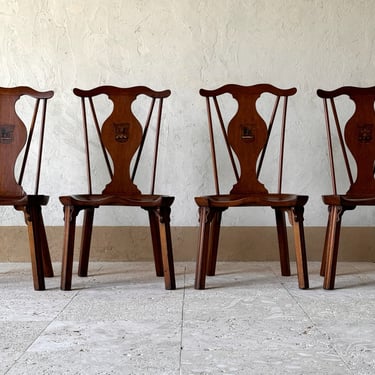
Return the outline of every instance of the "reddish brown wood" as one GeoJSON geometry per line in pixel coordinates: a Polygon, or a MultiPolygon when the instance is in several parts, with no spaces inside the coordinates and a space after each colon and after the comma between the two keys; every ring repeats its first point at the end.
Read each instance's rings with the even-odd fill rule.
{"type": "Polygon", "coordinates": [[[68,205],[64,205],[64,217],[65,225],[63,245],[63,252],[61,274],[61,290],[71,290],[72,271],[73,267],[74,245],[75,239],[76,217],[79,211],[73,206],[68,205]]]}
{"type": "Polygon", "coordinates": [[[81,241],[80,255],[78,271],[78,275],[85,278],[88,274],[88,267],[90,251],[92,234],[94,215],[94,208],[85,208],[84,213],[81,241]]]}
{"type": "Polygon", "coordinates": [[[165,289],[170,290],[176,289],[175,277],[174,272],[174,266],[172,248],[172,243],[170,227],[170,212],[171,210],[169,206],[163,206],[159,208],[158,207],[157,211],[159,218],[159,225],[160,239],[163,267],[165,285],[165,289]]]}
{"type": "Polygon", "coordinates": [[[207,271],[207,276],[214,276],[216,272],[216,266],[218,249],[221,221],[223,209],[219,209],[217,210],[213,210],[213,214],[212,219],[210,224],[209,241],[208,248],[207,271]]]}
{"type": "Polygon", "coordinates": [[[156,271],[157,276],[164,276],[166,289],[176,289],[170,228],[170,210],[174,197],[154,194],[160,127],[162,115],[163,100],[170,95],[170,90],[155,91],[143,86],[124,88],[109,86],[102,86],[89,90],[74,89],[74,93],[82,99],[84,134],[87,156],[87,163],[89,184],[89,194],[84,194],[69,196],[61,196],[60,201],[65,206],[65,211],[70,210],[76,214],[69,220],[65,219],[65,233],[63,253],[63,267],[61,288],[67,290],[71,288],[72,269],[75,229],[75,216],[83,209],[85,213],[79,270],[79,276],[86,276],[88,271],[89,254],[92,231],[92,221],[95,208],[102,206],[136,206],[148,210],[156,271]],[[93,193],[92,182],[90,150],[88,137],[89,117],[86,110],[88,100],[91,111],[92,120],[109,172],[110,182],[106,185],[101,193],[93,193]],[[142,193],[135,182],[136,174],[143,171],[137,171],[141,157],[146,137],[149,133],[153,118],[156,118],[154,152],[151,176],[151,190],[149,194],[142,193]],[[94,99],[99,95],[105,95],[112,102],[113,108],[110,116],[101,123],[96,112],[94,99]],[[140,95],[149,97],[151,104],[144,124],[139,119],[133,114],[132,105],[140,95]],[[132,172],[131,167],[133,159],[135,160],[132,172]],[[155,107],[158,113],[153,116],[155,107]]]}
{"type": "Polygon", "coordinates": [[[305,248],[305,239],[303,225],[303,213],[304,209],[303,205],[296,205],[296,206],[288,210],[290,219],[293,229],[295,246],[296,248],[296,261],[298,280],[299,288],[304,289],[308,289],[309,287],[308,271],[307,264],[307,258],[305,248]]]}
{"type": "Polygon", "coordinates": [[[308,288],[307,262],[303,229],[303,208],[308,200],[307,196],[281,193],[282,182],[285,130],[288,97],[297,93],[295,88],[285,90],[279,89],[271,85],[262,84],[251,86],[227,85],[215,90],[200,90],[201,95],[206,98],[211,146],[211,151],[213,159],[216,195],[196,197],[195,201],[199,207],[200,217],[200,231],[196,273],[195,288],[204,290],[206,274],[214,276],[220,230],[221,214],[226,208],[235,207],[267,206],[275,209],[279,246],[281,271],[282,275],[290,275],[289,257],[287,235],[284,211],[295,213],[291,221],[293,226],[296,252],[298,277],[300,288],[308,288]],[[283,99],[283,112],[281,118],[281,135],[278,167],[279,173],[277,193],[270,193],[259,178],[265,154],[274,150],[267,150],[268,143],[272,132],[280,99],[283,99]],[[227,146],[228,156],[234,172],[235,182],[229,194],[219,194],[218,168],[216,157],[217,153],[215,142],[211,100],[215,107],[220,128],[227,146]],[[237,103],[238,108],[234,116],[225,125],[218,99],[222,94],[230,94],[237,103]],[[260,96],[266,92],[275,96],[275,103],[269,122],[265,121],[258,112],[256,104],[260,96]],[[238,172],[234,160],[236,156],[240,167],[238,172]]]}
{"type": "Polygon", "coordinates": [[[210,207],[201,205],[203,206],[199,206],[199,219],[200,223],[199,240],[199,244],[197,258],[196,262],[195,285],[195,289],[205,289],[205,283],[207,271],[208,257],[209,250],[208,249],[209,243],[210,223],[212,219],[212,216],[210,212],[210,207]]]}
{"type": "Polygon", "coordinates": [[[53,270],[51,257],[50,255],[48,242],[45,228],[42,215],[41,207],[39,205],[40,209],[39,215],[39,221],[38,225],[40,236],[42,252],[43,264],[44,276],[47,277],[54,277],[54,272],[53,270]]]}
{"type": "Polygon", "coordinates": [[[153,209],[148,209],[149,216],[150,228],[153,247],[154,260],[155,266],[156,275],[160,277],[160,276],[164,276],[163,265],[162,253],[161,240],[159,226],[159,222],[157,212],[153,209]]]}
{"type": "Polygon", "coordinates": [[[41,206],[48,204],[48,196],[38,195],[41,165],[46,117],[47,100],[53,97],[53,91],[40,92],[28,87],[0,88],[0,202],[0,206],[13,206],[18,210],[23,211],[28,229],[34,290],[45,290],[44,276],[53,277],[53,270],[42,215],[41,206]],[[34,173],[35,178],[34,195],[29,195],[24,191],[22,184],[31,145],[34,138],[34,131],[39,127],[39,145],[36,151],[38,156],[36,169],[34,173]],[[26,127],[23,121],[16,112],[16,104],[22,96],[27,96],[35,100],[34,109],[30,125],[26,127]],[[19,176],[15,177],[15,163],[22,151],[24,151],[19,176]],[[40,101],[42,101],[42,108],[40,112],[40,101]]]}
{"type": "Polygon", "coordinates": [[[352,210],[359,206],[375,206],[375,185],[374,172],[375,150],[375,112],[374,108],[375,98],[375,87],[363,88],[346,86],[332,91],[317,90],[317,95],[323,99],[329,151],[333,191],[333,195],[323,195],[323,202],[329,207],[329,213],[320,274],[324,277],[323,288],[328,289],[333,289],[335,284],[336,268],[338,254],[340,232],[343,213],[347,210],[352,210]],[[354,103],[355,107],[354,113],[347,120],[340,123],[336,102],[336,98],[343,95],[354,103]],[[338,192],[335,171],[337,167],[335,163],[338,160],[343,160],[348,176],[348,191],[344,194],[338,192]],[[334,146],[330,118],[334,120],[339,146],[334,146]],[[356,176],[351,169],[347,155],[349,151],[356,163],[356,176]],[[335,158],[334,150],[341,150],[342,158],[335,158]],[[327,101],[331,103],[331,108],[327,106],[327,101]]]}
{"type": "Polygon", "coordinates": [[[275,213],[277,229],[279,248],[280,259],[281,273],[282,276],[290,276],[291,274],[290,267],[289,250],[287,232],[285,216],[284,210],[275,208],[275,213]]]}
{"type": "Polygon", "coordinates": [[[25,206],[25,217],[28,228],[31,261],[33,277],[34,287],[35,290],[45,290],[44,272],[43,263],[43,255],[41,243],[41,235],[39,225],[40,224],[39,217],[41,215],[40,208],[36,205],[25,206]]]}

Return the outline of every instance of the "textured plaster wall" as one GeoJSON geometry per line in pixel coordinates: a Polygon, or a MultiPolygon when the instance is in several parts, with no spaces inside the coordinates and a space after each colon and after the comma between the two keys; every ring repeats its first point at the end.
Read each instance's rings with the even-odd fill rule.
{"type": "MultiPolygon", "coordinates": [[[[290,104],[286,162],[289,166],[284,187],[286,191],[308,194],[311,200],[306,208],[306,226],[323,226],[326,222],[326,209],[321,205],[320,194],[330,192],[329,174],[325,170],[327,163],[322,106],[315,94],[317,88],[332,89],[341,85],[369,86],[375,83],[374,49],[375,27],[373,20],[375,2],[371,0],[201,0],[1,0],[0,5],[0,86],[29,85],[38,89],[54,89],[55,97],[49,106],[44,168],[41,184],[42,193],[51,194],[51,203],[45,211],[46,225],[62,225],[62,210],[57,198],[61,194],[85,192],[83,148],[81,143],[80,102],[72,93],[73,87],[88,88],[104,84],[123,86],[144,84],[156,89],[171,88],[173,95],[166,103],[160,156],[161,162],[158,177],[158,191],[176,196],[172,220],[173,226],[197,225],[197,214],[193,199],[194,195],[213,192],[210,158],[208,154],[205,105],[198,92],[201,87],[214,88],[226,83],[252,84],[266,82],[282,87],[297,86],[298,92],[290,104]]],[[[95,222],[101,225],[146,225],[148,220],[144,212],[100,209],[95,222]]],[[[234,211],[225,215],[224,225],[272,225],[274,220],[272,211],[234,211]]],[[[345,224],[374,224],[374,214],[363,209],[357,215],[349,214],[345,224]]],[[[22,225],[21,213],[2,209],[0,214],[2,225],[22,225]]],[[[94,173],[102,178],[105,172],[100,169],[94,173]]]]}

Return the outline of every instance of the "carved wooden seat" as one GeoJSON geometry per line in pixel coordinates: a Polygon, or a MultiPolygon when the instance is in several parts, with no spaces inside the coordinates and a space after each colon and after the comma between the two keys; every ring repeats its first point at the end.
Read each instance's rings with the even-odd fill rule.
{"type": "Polygon", "coordinates": [[[34,290],[45,290],[45,276],[53,277],[53,270],[43,220],[41,207],[48,203],[49,197],[45,195],[39,195],[39,185],[43,146],[45,122],[46,118],[47,100],[53,97],[53,91],[40,92],[28,87],[15,87],[11,88],[0,88],[0,206],[13,206],[17,210],[23,211],[28,229],[34,288],[34,290]],[[24,174],[27,169],[30,151],[38,137],[33,137],[37,128],[39,132],[39,141],[35,148],[37,149],[37,162],[35,176],[35,183],[34,190],[32,195],[26,193],[23,187],[24,174]],[[30,127],[26,127],[16,110],[16,105],[21,97],[28,97],[35,102],[30,127]],[[18,178],[15,177],[16,163],[18,158],[23,151],[23,156],[18,178]]]}
{"type": "Polygon", "coordinates": [[[291,275],[290,268],[285,213],[288,213],[294,232],[298,281],[300,288],[308,288],[308,276],[303,225],[303,218],[304,206],[309,198],[305,195],[287,194],[281,193],[282,181],[287,102],[289,97],[296,93],[296,89],[282,90],[267,84],[263,84],[252,86],[243,86],[230,84],[214,90],[200,90],[200,94],[206,98],[216,194],[215,195],[196,197],[195,201],[199,207],[200,232],[195,284],[195,289],[204,289],[206,277],[215,275],[219,236],[222,214],[227,208],[266,206],[273,208],[275,212],[279,245],[281,271],[282,275],[287,276],[291,275]],[[279,103],[282,97],[284,102],[281,123],[281,138],[278,169],[278,187],[276,193],[270,193],[261,181],[260,175],[274,123],[279,103]],[[217,158],[218,154],[214,134],[214,112],[211,106],[215,108],[216,118],[224,138],[224,142],[235,177],[235,182],[229,194],[221,194],[219,188],[218,167],[217,158]],[[264,93],[275,95],[275,103],[268,126],[257,110],[257,100],[264,93]],[[221,109],[224,99],[220,104],[219,99],[224,97],[224,94],[230,94],[238,105],[237,112],[226,123],[221,109]]]}
{"type": "Polygon", "coordinates": [[[354,209],[358,206],[375,206],[375,183],[374,174],[375,152],[375,112],[374,108],[375,96],[375,87],[366,88],[352,87],[342,87],[332,91],[317,90],[317,95],[323,99],[328,145],[332,182],[333,194],[322,196],[323,201],[328,207],[329,213],[321,269],[321,274],[324,278],[324,289],[334,289],[342,216],[345,211],[354,209]],[[336,173],[340,165],[344,166],[348,179],[348,189],[345,194],[338,193],[336,173]],[[354,105],[354,112],[345,117],[348,121],[343,121],[343,112],[347,112],[348,104],[343,105],[341,111],[337,109],[337,99],[346,99],[354,105]],[[334,122],[335,134],[331,127],[334,122]]]}
{"type": "Polygon", "coordinates": [[[65,211],[65,231],[62,266],[61,289],[70,290],[71,286],[76,218],[80,211],[84,210],[84,215],[78,275],[87,276],[94,213],[94,209],[103,206],[135,206],[143,208],[148,213],[150,225],[156,272],[157,276],[164,276],[166,289],[175,289],[175,280],[170,229],[170,210],[175,197],[159,195],[154,193],[160,128],[163,102],[170,94],[169,90],[158,92],[142,86],[127,88],[121,88],[110,86],[102,86],[89,90],[74,89],[74,93],[81,98],[83,115],[84,135],[87,158],[88,184],[88,194],[83,194],[59,197],[65,211]],[[93,193],[92,180],[92,156],[90,152],[89,141],[87,103],[90,107],[94,126],[108,171],[110,181],[101,193],[93,193]],[[150,194],[143,194],[134,182],[144,146],[148,133],[152,132],[150,124],[156,122],[155,132],[155,144],[152,171],[150,194]],[[106,96],[114,108],[107,119],[100,125],[98,118],[98,111],[93,99],[102,95],[106,96]],[[131,108],[140,96],[150,100],[150,106],[148,115],[143,127],[131,108]],[[157,111],[155,121],[153,115],[157,111]]]}

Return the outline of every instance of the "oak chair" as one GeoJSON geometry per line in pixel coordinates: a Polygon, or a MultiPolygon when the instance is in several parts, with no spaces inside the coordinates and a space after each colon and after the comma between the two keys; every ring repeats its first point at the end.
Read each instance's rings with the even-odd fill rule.
{"type": "Polygon", "coordinates": [[[199,238],[199,245],[196,269],[195,284],[195,289],[204,289],[206,277],[215,275],[219,237],[222,213],[229,208],[240,207],[254,207],[267,206],[273,208],[275,213],[279,246],[281,271],[282,275],[291,276],[285,214],[289,214],[294,233],[298,279],[299,287],[304,289],[309,287],[303,223],[304,206],[309,198],[305,195],[285,194],[281,193],[283,168],[285,128],[288,98],[296,93],[296,88],[283,90],[267,84],[262,84],[251,86],[244,86],[229,84],[215,90],[200,89],[200,94],[206,99],[216,195],[195,197],[199,210],[200,229],[199,238]],[[267,151],[273,154],[273,150],[267,148],[274,125],[280,101],[283,101],[280,135],[281,136],[278,166],[278,185],[276,193],[270,193],[260,179],[261,170],[267,151]],[[216,143],[213,123],[217,123],[224,138],[224,146],[234,173],[235,183],[228,194],[220,193],[217,158],[220,154],[216,149],[216,143]],[[257,107],[258,98],[264,94],[271,94],[275,99],[274,105],[268,125],[259,113],[257,107]],[[235,115],[226,121],[222,109],[225,102],[234,100],[237,106],[235,115]]]}
{"type": "Polygon", "coordinates": [[[34,290],[45,290],[45,277],[53,277],[53,271],[42,214],[42,207],[48,203],[49,196],[39,194],[39,186],[43,147],[47,102],[53,95],[53,91],[41,92],[25,86],[21,87],[0,88],[0,200],[0,206],[12,206],[16,209],[23,212],[28,230],[34,290]],[[25,172],[35,175],[35,181],[33,194],[27,194],[23,186],[25,172]],[[27,116],[28,105],[34,106],[30,120],[30,124],[27,128],[23,121],[27,116]],[[29,157],[30,150],[37,149],[36,165],[34,170],[29,157]],[[16,107],[20,102],[24,104],[25,110],[24,117],[19,115],[16,107]],[[20,169],[16,166],[19,157],[21,157],[20,169]],[[39,136],[34,136],[39,127],[39,136]]]}
{"type": "Polygon", "coordinates": [[[163,104],[163,100],[170,96],[170,90],[156,91],[142,86],[123,88],[111,86],[102,86],[89,90],[74,89],[74,94],[81,98],[88,179],[88,194],[61,196],[60,200],[64,207],[65,229],[62,264],[61,289],[70,290],[71,286],[76,218],[80,211],[84,211],[78,275],[87,276],[94,215],[94,209],[103,206],[123,206],[140,207],[148,212],[156,271],[157,276],[164,276],[166,289],[175,289],[175,281],[170,226],[170,212],[174,197],[154,194],[160,128],[163,104]],[[101,193],[93,193],[92,175],[92,155],[90,147],[88,126],[89,122],[93,124],[94,132],[97,136],[106,166],[108,170],[109,182],[101,193]],[[150,132],[155,134],[155,143],[151,174],[151,190],[149,194],[142,194],[134,182],[138,169],[147,136],[150,132]],[[133,112],[133,106],[140,97],[148,99],[149,111],[147,117],[142,125],[133,112]],[[99,113],[95,99],[103,95],[108,98],[107,103],[114,108],[107,119],[100,123],[98,117],[99,113]],[[88,105],[90,109],[92,121],[88,121],[88,105]],[[154,129],[150,129],[152,124],[156,125],[154,129]]]}
{"type": "Polygon", "coordinates": [[[375,112],[374,108],[375,96],[375,87],[366,88],[352,87],[345,86],[332,91],[317,90],[317,95],[323,100],[331,175],[333,194],[322,196],[323,201],[328,207],[328,221],[320,273],[324,278],[323,289],[334,289],[342,217],[345,211],[353,210],[358,206],[375,206],[375,181],[374,177],[375,147],[375,112]],[[347,190],[345,194],[339,194],[337,173],[341,166],[348,178],[346,186],[347,190]],[[354,111],[348,112],[351,104],[354,104],[354,111]],[[346,100],[345,104],[337,102],[341,100],[346,100]]]}

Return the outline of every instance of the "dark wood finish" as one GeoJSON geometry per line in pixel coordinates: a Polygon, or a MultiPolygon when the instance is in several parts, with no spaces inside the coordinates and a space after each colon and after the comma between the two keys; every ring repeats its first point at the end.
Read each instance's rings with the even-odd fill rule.
{"type": "Polygon", "coordinates": [[[44,277],[53,277],[53,271],[43,219],[41,207],[48,203],[49,197],[44,195],[39,195],[39,186],[46,116],[47,102],[53,95],[53,91],[39,92],[27,86],[8,88],[0,88],[0,202],[0,206],[13,206],[16,210],[23,211],[28,230],[34,290],[45,290],[45,282],[44,277]],[[32,140],[35,139],[34,133],[37,128],[39,129],[38,156],[35,177],[35,184],[33,194],[27,194],[22,186],[23,178],[26,168],[32,140]],[[25,96],[34,99],[34,111],[28,128],[16,112],[16,105],[20,98],[25,96]],[[19,176],[15,177],[15,163],[22,152],[23,154],[19,176]]]}
{"type": "Polygon", "coordinates": [[[160,128],[163,102],[170,94],[170,90],[160,91],[155,91],[143,86],[127,88],[122,88],[111,86],[102,86],[89,90],[74,89],[74,93],[81,98],[83,116],[84,138],[87,156],[88,188],[89,193],[69,196],[61,196],[60,200],[64,207],[65,217],[65,230],[62,266],[61,289],[70,290],[71,286],[76,218],[80,211],[84,210],[84,216],[78,276],[87,276],[88,270],[90,247],[93,227],[94,209],[103,206],[126,206],[139,207],[148,212],[155,264],[156,276],[164,276],[166,289],[176,289],[170,228],[170,212],[174,197],[154,194],[160,128]],[[93,193],[90,150],[90,145],[88,133],[89,123],[87,109],[87,102],[91,111],[91,116],[98,139],[108,171],[110,181],[99,195],[93,193]],[[155,138],[155,145],[151,175],[151,186],[150,193],[144,195],[135,183],[135,179],[147,135],[154,116],[156,119],[155,138]],[[94,100],[98,95],[105,95],[112,103],[113,109],[109,117],[102,122],[99,121],[94,100]],[[132,111],[132,106],[139,96],[147,96],[150,100],[150,109],[143,125],[132,111]]]}
{"type": "Polygon", "coordinates": [[[295,88],[285,90],[266,84],[250,86],[243,86],[230,84],[215,90],[200,90],[200,94],[206,98],[208,120],[216,195],[195,197],[199,210],[200,229],[195,284],[196,289],[205,289],[206,275],[214,275],[217,256],[221,219],[223,211],[229,208],[265,206],[273,208],[275,211],[280,257],[281,274],[285,276],[290,276],[289,254],[285,214],[287,212],[293,228],[299,288],[305,289],[309,287],[307,263],[303,225],[303,209],[308,199],[307,195],[281,194],[283,167],[286,117],[288,97],[297,93],[295,88]],[[278,184],[276,193],[270,193],[260,179],[260,175],[281,98],[283,101],[283,108],[281,118],[281,135],[278,166],[278,184]],[[236,180],[229,194],[220,194],[219,169],[215,141],[213,121],[214,116],[212,107],[214,107],[220,130],[223,135],[229,160],[236,180]],[[260,96],[266,93],[275,96],[275,103],[268,123],[262,118],[257,109],[256,104],[260,96]],[[237,103],[238,107],[234,116],[226,124],[219,101],[224,94],[230,94],[237,103]]]}
{"type": "Polygon", "coordinates": [[[83,227],[83,231],[81,237],[81,249],[79,263],[78,271],[78,275],[85,278],[88,274],[88,268],[90,251],[92,234],[93,227],[94,213],[94,208],[88,208],[84,210],[83,227]]]}
{"type": "Polygon", "coordinates": [[[289,251],[287,232],[285,216],[284,210],[279,209],[275,209],[276,224],[277,228],[279,248],[280,261],[281,271],[281,276],[290,276],[291,274],[290,266],[289,251]]]}
{"type": "Polygon", "coordinates": [[[323,195],[322,200],[328,207],[328,220],[320,273],[324,278],[323,288],[328,289],[334,289],[342,217],[345,211],[354,209],[358,206],[375,206],[375,185],[374,172],[375,150],[375,112],[374,108],[375,96],[375,87],[364,88],[345,86],[332,91],[317,90],[317,95],[323,99],[331,174],[333,195],[323,195]],[[348,179],[347,192],[343,194],[338,193],[335,162],[338,158],[333,151],[340,150],[348,179]],[[341,96],[345,96],[355,104],[354,113],[345,121],[340,121],[339,111],[337,108],[336,99],[341,96]],[[356,169],[352,170],[348,157],[349,151],[355,161],[356,169]],[[335,147],[334,142],[336,138],[339,147],[335,147]]]}

